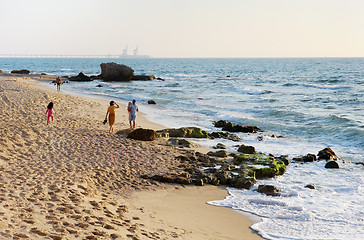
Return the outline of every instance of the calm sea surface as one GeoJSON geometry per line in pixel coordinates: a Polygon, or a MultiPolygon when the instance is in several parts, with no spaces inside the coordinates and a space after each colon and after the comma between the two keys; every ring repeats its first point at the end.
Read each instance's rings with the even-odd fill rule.
{"type": "MultiPolygon", "coordinates": [[[[100,75],[100,63],[105,62],[115,62],[133,67],[135,74],[154,75],[165,80],[137,81],[125,83],[107,83],[100,81],[81,83],[73,82],[62,86],[63,91],[126,102],[136,98],[142,112],[147,113],[148,119],[169,127],[197,126],[209,131],[216,131],[211,122],[222,119],[245,125],[256,125],[265,132],[257,134],[240,134],[244,144],[255,146],[258,151],[279,155],[286,154],[291,158],[309,153],[315,153],[326,147],[331,147],[345,162],[340,162],[340,170],[328,170],[323,167],[323,162],[302,165],[290,164],[287,173],[274,179],[262,181],[258,184],[269,183],[281,187],[283,194],[279,197],[265,196],[251,190],[229,189],[230,194],[225,200],[210,202],[216,205],[229,207],[253,213],[262,216],[263,221],[251,227],[268,239],[349,239],[364,239],[364,176],[363,165],[353,164],[364,161],[364,58],[246,59],[48,59],[22,59],[0,58],[0,69],[7,72],[16,69],[28,69],[33,73],[44,73],[60,75],[77,75],[80,71],[87,75],[100,75]],[[307,184],[315,184],[319,190],[303,188],[307,184]],[[147,101],[153,99],[158,105],[148,105],[147,101]],[[263,137],[263,141],[258,141],[257,136],[263,137]],[[271,135],[284,137],[277,139],[271,135]],[[99,83],[104,87],[96,87],[99,83]]],[[[201,144],[210,148],[220,141],[228,146],[229,151],[235,151],[235,142],[217,140],[195,140],[201,144]]]]}

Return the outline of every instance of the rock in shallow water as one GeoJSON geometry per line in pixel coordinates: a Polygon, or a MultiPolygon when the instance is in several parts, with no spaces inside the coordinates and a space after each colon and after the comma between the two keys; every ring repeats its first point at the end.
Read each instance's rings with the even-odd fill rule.
{"type": "Polygon", "coordinates": [[[325,166],[325,168],[339,168],[339,163],[338,165],[337,161],[335,161],[331,160],[327,162],[325,166]]]}

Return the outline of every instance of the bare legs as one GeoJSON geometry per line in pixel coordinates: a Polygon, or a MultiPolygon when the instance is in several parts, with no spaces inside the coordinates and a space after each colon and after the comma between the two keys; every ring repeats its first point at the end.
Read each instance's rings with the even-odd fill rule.
{"type": "Polygon", "coordinates": [[[136,124],[135,121],[129,121],[130,127],[131,129],[135,129],[136,124]]]}

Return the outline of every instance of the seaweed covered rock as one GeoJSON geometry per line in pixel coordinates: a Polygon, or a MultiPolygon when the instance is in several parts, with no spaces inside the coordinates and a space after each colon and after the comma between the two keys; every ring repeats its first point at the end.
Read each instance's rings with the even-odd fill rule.
{"type": "Polygon", "coordinates": [[[233,176],[230,180],[230,186],[237,188],[239,188],[250,189],[257,181],[255,177],[253,176],[249,176],[246,174],[238,174],[240,175],[233,176]]]}
{"type": "Polygon", "coordinates": [[[226,149],[227,148],[224,144],[220,143],[217,143],[216,146],[212,147],[215,149],[226,149]]]}
{"type": "Polygon", "coordinates": [[[165,129],[157,132],[160,134],[164,134],[168,133],[169,137],[173,137],[192,138],[208,138],[208,134],[207,132],[200,129],[201,128],[193,127],[182,127],[184,128],[174,129],[165,129]]]}
{"type": "MultiPolygon", "coordinates": [[[[272,155],[260,154],[240,154],[235,156],[233,163],[228,159],[216,158],[208,155],[216,154],[220,151],[214,153],[204,154],[192,151],[186,151],[181,155],[175,158],[180,162],[178,169],[183,171],[186,175],[168,173],[160,175],[156,175],[151,177],[146,177],[154,180],[172,183],[189,184],[193,184],[201,186],[207,184],[220,185],[220,184],[238,188],[250,189],[256,183],[258,178],[274,177],[274,176],[283,174],[286,170],[286,166],[283,161],[274,159],[276,158],[272,155]]],[[[224,157],[228,155],[223,149],[220,157],[224,157]]]]}
{"type": "Polygon", "coordinates": [[[236,164],[245,165],[249,166],[249,169],[254,172],[257,179],[275,177],[273,176],[282,175],[286,172],[287,169],[286,166],[284,162],[280,160],[276,160],[274,156],[263,154],[240,154],[234,157],[234,163],[236,164]]]}
{"type": "Polygon", "coordinates": [[[286,166],[289,165],[290,161],[288,160],[288,156],[286,155],[283,155],[276,157],[276,160],[279,161],[285,162],[284,163],[286,166]]]}
{"type": "Polygon", "coordinates": [[[151,141],[155,140],[158,136],[157,132],[153,131],[155,130],[139,128],[135,130],[128,134],[127,138],[135,139],[136,140],[147,141],[151,141]]]}
{"type": "Polygon", "coordinates": [[[338,158],[335,153],[331,148],[326,148],[318,152],[318,159],[321,160],[321,159],[328,160],[337,160],[338,158]]]}

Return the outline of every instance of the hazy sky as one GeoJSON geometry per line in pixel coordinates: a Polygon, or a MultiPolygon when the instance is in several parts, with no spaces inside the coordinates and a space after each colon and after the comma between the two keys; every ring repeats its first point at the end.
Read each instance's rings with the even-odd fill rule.
{"type": "Polygon", "coordinates": [[[155,57],[364,57],[364,0],[0,0],[0,54],[20,53],[25,54],[121,54],[123,48],[128,44],[130,55],[132,49],[139,45],[139,54],[146,54],[155,57]]]}

